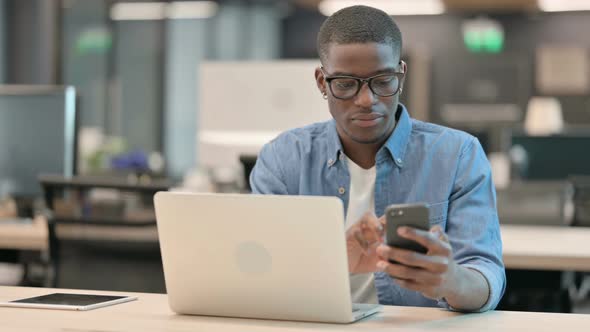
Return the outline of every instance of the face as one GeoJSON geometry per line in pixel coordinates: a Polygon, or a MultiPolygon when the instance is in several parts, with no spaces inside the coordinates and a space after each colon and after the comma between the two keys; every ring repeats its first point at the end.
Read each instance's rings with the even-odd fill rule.
{"type": "MultiPolygon", "coordinates": [[[[373,93],[367,83],[363,83],[358,94],[350,99],[338,99],[332,93],[325,78],[336,76],[351,76],[361,78],[368,78],[379,74],[405,71],[405,68],[401,68],[399,54],[390,45],[377,43],[339,44],[334,43],[329,46],[327,55],[324,60],[323,69],[317,68],[315,74],[317,84],[320,91],[327,94],[330,113],[336,122],[339,135],[343,143],[351,141],[363,144],[374,144],[383,143],[392,132],[395,126],[395,116],[399,100],[399,92],[389,97],[382,97],[373,93]]],[[[404,85],[402,79],[400,86],[404,85]]]]}

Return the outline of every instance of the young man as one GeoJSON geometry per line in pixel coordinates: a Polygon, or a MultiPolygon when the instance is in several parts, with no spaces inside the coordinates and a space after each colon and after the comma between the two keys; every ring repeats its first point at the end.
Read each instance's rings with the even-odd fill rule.
{"type": "Polygon", "coordinates": [[[406,109],[399,101],[407,66],[400,58],[402,43],[400,30],[387,14],[371,7],[355,6],[340,10],[325,21],[318,34],[318,49],[322,66],[315,71],[317,86],[326,100],[333,120],[288,131],[264,146],[250,179],[253,192],[262,194],[317,195],[341,197],[346,213],[346,236],[353,302],[422,306],[440,306],[463,311],[484,311],[495,308],[505,289],[505,273],[502,259],[500,234],[490,167],[481,146],[475,138],[463,132],[411,119],[406,109]],[[400,226],[399,235],[418,242],[428,249],[426,255],[382,244],[383,218],[384,209],[390,204],[424,202],[429,203],[431,232],[400,226]]]}

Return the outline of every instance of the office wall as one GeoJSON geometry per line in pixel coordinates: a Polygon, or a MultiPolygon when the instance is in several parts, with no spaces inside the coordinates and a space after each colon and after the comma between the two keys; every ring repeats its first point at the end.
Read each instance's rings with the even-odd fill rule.
{"type": "Polygon", "coordinates": [[[64,82],[78,87],[80,107],[80,126],[85,127],[99,127],[107,136],[117,136],[123,138],[130,148],[142,149],[147,152],[162,150],[162,132],[165,46],[164,41],[165,22],[160,20],[124,21],[111,20],[109,16],[111,1],[64,1],[61,20],[62,46],[62,72],[64,82]]]}
{"type": "Polygon", "coordinates": [[[207,32],[211,23],[209,19],[202,20],[196,19],[189,20],[175,20],[169,22],[167,32],[166,84],[166,109],[164,125],[165,138],[164,145],[165,156],[168,162],[167,169],[168,174],[174,177],[181,177],[187,171],[195,165],[195,142],[194,135],[197,129],[197,104],[199,87],[198,82],[199,68],[198,63],[207,56],[208,40],[207,32]]]}
{"type": "MultiPolygon", "coordinates": [[[[447,101],[449,90],[445,88],[456,78],[456,72],[461,69],[462,62],[485,62],[489,60],[495,63],[517,63],[526,74],[526,85],[519,94],[529,94],[519,101],[519,106],[524,107],[529,95],[537,94],[534,85],[534,59],[536,47],[546,44],[566,44],[586,47],[590,51],[590,40],[584,32],[590,30],[590,12],[564,13],[540,14],[528,16],[523,14],[492,16],[504,26],[506,38],[505,49],[501,54],[491,56],[475,55],[468,52],[463,45],[461,30],[461,22],[469,16],[453,15],[401,17],[395,18],[404,36],[404,47],[407,49],[419,47],[428,49],[432,57],[431,110],[431,118],[436,121],[440,120],[439,113],[443,105],[447,101]]],[[[316,34],[325,17],[315,12],[299,10],[284,20],[284,35],[282,49],[282,56],[288,58],[302,58],[316,57],[315,42],[316,34]]],[[[566,122],[577,124],[590,124],[590,94],[581,96],[560,96],[566,122]]]]}
{"type": "Polygon", "coordinates": [[[0,0],[0,84],[6,83],[5,82],[6,58],[7,47],[6,42],[6,12],[5,7],[6,5],[5,0],[0,0]]]}
{"type": "Polygon", "coordinates": [[[63,7],[61,28],[62,34],[62,60],[61,73],[64,83],[75,86],[79,97],[79,122],[81,127],[93,127],[106,128],[108,121],[107,108],[109,104],[108,94],[109,54],[111,50],[111,34],[107,22],[108,3],[104,1],[69,2],[63,7]]]}
{"type": "Polygon", "coordinates": [[[163,142],[162,127],[164,101],[164,37],[164,22],[157,20],[151,21],[116,21],[113,27],[114,31],[113,54],[114,76],[112,102],[109,124],[111,133],[126,138],[128,145],[132,148],[138,148],[147,152],[156,151],[162,151],[163,142]]]}
{"type": "MultiPolygon", "coordinates": [[[[266,60],[278,57],[280,53],[281,23],[281,8],[274,3],[262,4],[235,2],[223,3],[215,17],[207,19],[169,20],[167,25],[166,42],[165,77],[164,150],[168,175],[177,178],[181,177],[199,162],[196,135],[198,129],[199,99],[199,65],[202,60],[266,60]]],[[[228,82],[227,98],[231,98],[231,82],[228,82]]]]}
{"type": "Polygon", "coordinates": [[[6,0],[5,10],[7,19],[6,32],[6,63],[10,64],[6,69],[6,82],[16,84],[55,84],[60,80],[58,71],[59,39],[57,23],[60,9],[58,0],[6,0]]]}

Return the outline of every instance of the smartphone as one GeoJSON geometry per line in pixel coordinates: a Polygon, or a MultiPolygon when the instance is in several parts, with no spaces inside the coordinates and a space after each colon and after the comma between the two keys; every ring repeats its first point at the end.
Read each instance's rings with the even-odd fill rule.
{"type": "Polygon", "coordinates": [[[386,221],[385,241],[388,246],[396,247],[414,251],[421,253],[426,253],[427,249],[418,243],[414,241],[403,238],[398,235],[397,229],[401,226],[407,226],[427,231],[430,229],[429,218],[429,209],[427,204],[421,203],[416,203],[414,204],[396,204],[390,205],[385,209],[386,221]]]}

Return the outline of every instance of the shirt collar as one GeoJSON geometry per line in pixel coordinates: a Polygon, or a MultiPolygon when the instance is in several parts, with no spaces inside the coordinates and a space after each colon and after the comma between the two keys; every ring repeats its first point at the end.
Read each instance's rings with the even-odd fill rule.
{"type": "MultiPolygon", "coordinates": [[[[390,156],[396,165],[401,168],[404,164],[405,156],[412,129],[412,124],[411,119],[406,108],[403,104],[398,104],[398,110],[396,114],[397,120],[396,127],[384,145],[384,148],[388,150],[390,156]]],[[[379,159],[379,151],[377,157],[379,159]]]]}
{"type": "MultiPolygon", "coordinates": [[[[394,162],[399,168],[403,167],[406,149],[410,136],[412,128],[411,120],[406,108],[401,102],[396,113],[397,123],[392,133],[378,153],[377,158],[382,155],[381,150],[386,149],[394,162]]],[[[329,141],[327,149],[327,158],[326,162],[328,167],[332,166],[340,160],[342,160],[343,151],[340,139],[337,132],[335,120],[331,120],[328,127],[328,137],[329,141]]]]}
{"type": "Polygon", "coordinates": [[[328,167],[333,166],[340,158],[342,154],[343,156],[343,151],[341,143],[339,136],[337,132],[336,124],[335,120],[332,119],[329,124],[328,129],[328,134],[327,158],[326,162],[328,167]]]}

